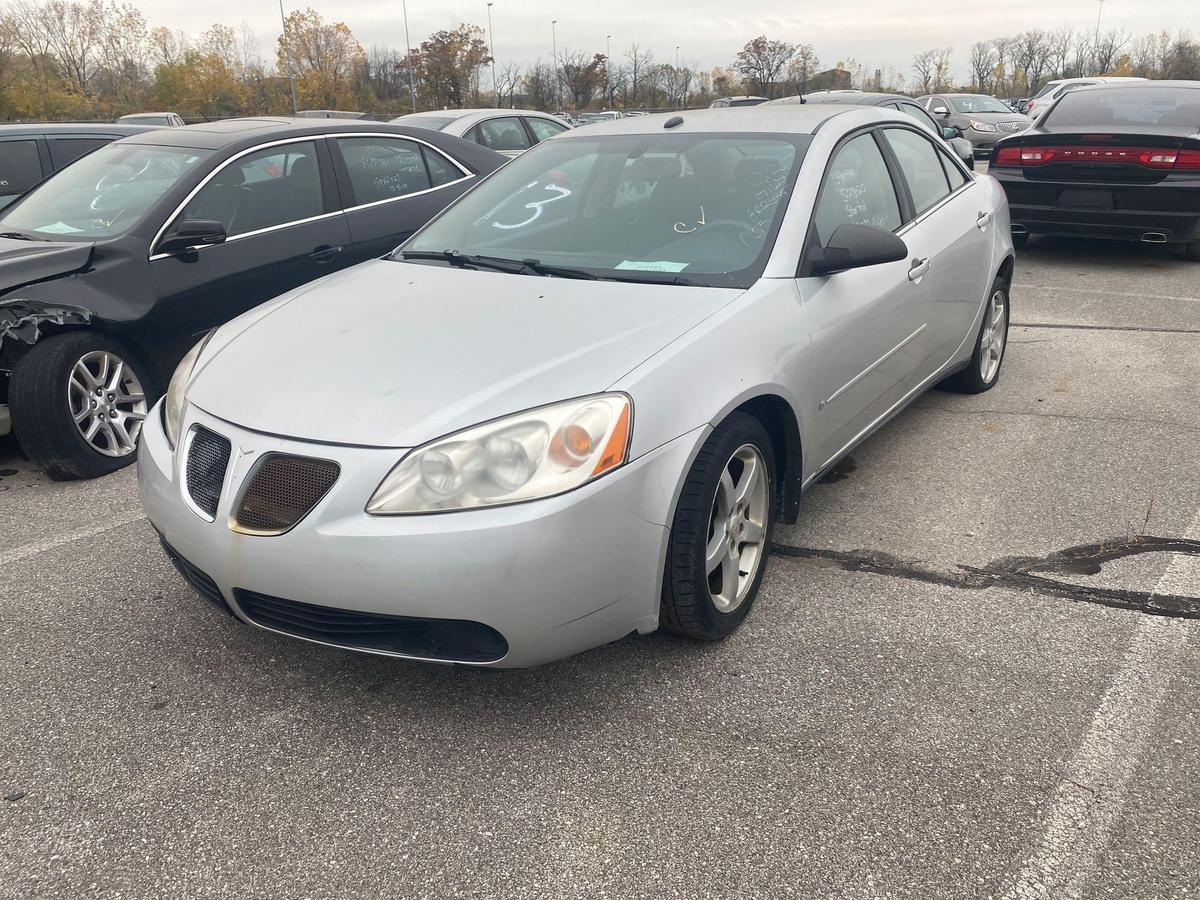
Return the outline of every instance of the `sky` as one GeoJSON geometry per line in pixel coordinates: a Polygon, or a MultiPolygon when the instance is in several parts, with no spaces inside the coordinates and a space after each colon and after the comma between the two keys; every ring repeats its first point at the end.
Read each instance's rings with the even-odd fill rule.
{"type": "MultiPolygon", "coordinates": [[[[613,59],[619,59],[633,41],[652,51],[659,62],[674,62],[678,45],[680,62],[702,70],[730,63],[743,43],[760,34],[776,39],[813,44],[824,68],[851,57],[872,69],[890,66],[909,76],[912,54],[927,48],[952,47],[955,75],[966,78],[970,43],[1033,28],[1053,30],[1067,25],[1091,33],[1096,27],[1098,0],[958,0],[938,3],[909,0],[749,0],[745,4],[723,0],[605,0],[585,3],[566,0],[494,0],[492,11],[494,49],[499,65],[550,59],[554,18],[558,50],[604,51],[606,35],[612,34],[613,59]]],[[[139,5],[151,26],[162,25],[198,34],[215,21],[236,25],[244,21],[256,32],[265,56],[269,56],[280,30],[278,3],[267,0],[140,0],[139,5]]],[[[1103,0],[1101,29],[1125,29],[1136,37],[1151,31],[1188,29],[1200,36],[1200,3],[1195,0],[1103,0]]],[[[384,3],[367,0],[310,0],[325,19],[346,22],[365,48],[373,43],[403,47],[405,42],[400,0],[384,3]]],[[[470,22],[487,28],[486,1],[447,4],[431,0],[408,0],[409,29],[414,45],[434,31],[470,22]]],[[[284,0],[285,10],[309,3],[284,0]]]]}

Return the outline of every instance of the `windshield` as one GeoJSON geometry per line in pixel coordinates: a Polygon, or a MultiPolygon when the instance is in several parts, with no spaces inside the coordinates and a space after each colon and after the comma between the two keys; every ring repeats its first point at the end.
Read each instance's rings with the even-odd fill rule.
{"type": "Polygon", "coordinates": [[[961,113],[1000,113],[1011,114],[1012,110],[1000,101],[988,96],[974,95],[970,96],[956,97],[950,99],[957,111],[961,113]]]}
{"type": "Polygon", "coordinates": [[[1159,87],[1142,89],[1123,88],[1078,90],[1066,93],[1043,119],[1041,125],[1046,126],[1052,124],[1057,127],[1102,127],[1107,125],[1162,126],[1177,126],[1189,129],[1200,129],[1200,89],[1159,87]]]}
{"type": "Polygon", "coordinates": [[[421,129],[440,131],[457,119],[453,117],[439,117],[415,115],[408,115],[392,119],[393,123],[421,129]]]}
{"type": "Polygon", "coordinates": [[[1045,85],[1034,95],[1033,99],[1037,99],[1040,98],[1062,86],[1063,82],[1050,82],[1045,85]]]}
{"type": "Polygon", "coordinates": [[[111,237],[127,232],[160,197],[210,153],[190,148],[173,148],[117,142],[95,150],[49,178],[0,215],[0,230],[18,230],[61,239],[111,237]]]}
{"type": "Polygon", "coordinates": [[[164,115],[135,115],[123,117],[118,121],[128,123],[161,124],[169,124],[170,120],[168,116],[164,115]]]}
{"type": "Polygon", "coordinates": [[[760,277],[810,136],[715,134],[647,134],[562,138],[542,144],[505,166],[411,239],[395,256],[412,259],[413,251],[485,256],[518,263],[531,261],[596,277],[638,281],[664,281],[726,287],[747,287],[760,277]]]}

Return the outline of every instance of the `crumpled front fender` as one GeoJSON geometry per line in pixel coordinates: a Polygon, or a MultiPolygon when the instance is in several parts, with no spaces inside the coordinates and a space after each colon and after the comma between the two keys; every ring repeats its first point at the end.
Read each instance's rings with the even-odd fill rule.
{"type": "Polygon", "coordinates": [[[0,300],[0,344],[9,339],[30,345],[34,344],[40,336],[42,323],[58,325],[88,325],[93,316],[88,310],[77,306],[22,299],[0,300]]]}

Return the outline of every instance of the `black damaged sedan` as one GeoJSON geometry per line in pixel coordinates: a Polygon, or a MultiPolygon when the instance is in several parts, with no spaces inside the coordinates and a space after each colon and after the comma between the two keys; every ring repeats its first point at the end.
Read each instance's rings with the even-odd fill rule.
{"type": "Polygon", "coordinates": [[[1200,81],[1127,81],[1087,87],[1064,94],[1030,130],[996,143],[989,169],[1008,195],[1014,243],[1019,247],[1033,234],[1062,235],[1128,240],[1177,246],[1186,258],[1200,261],[1200,81]]]}
{"type": "Polygon", "coordinates": [[[95,477],[132,462],[141,424],[179,359],[201,334],[267,299],[334,271],[390,251],[478,180],[507,161],[501,154],[448,135],[388,124],[334,120],[239,119],[143,133],[99,148],[31,190],[0,215],[0,435],[11,427],[25,453],[54,479],[95,477]]]}

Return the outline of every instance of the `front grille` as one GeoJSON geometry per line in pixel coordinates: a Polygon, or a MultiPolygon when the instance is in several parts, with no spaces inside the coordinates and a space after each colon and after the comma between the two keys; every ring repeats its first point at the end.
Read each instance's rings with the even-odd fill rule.
{"type": "Polygon", "coordinates": [[[1000,123],[999,128],[1004,131],[1015,133],[1024,130],[1026,126],[1022,123],[1013,122],[1011,123],[1000,123]]]}
{"type": "Polygon", "coordinates": [[[160,541],[164,551],[172,564],[179,573],[200,596],[211,603],[227,615],[233,615],[229,607],[214,580],[204,572],[189,562],[181,556],[160,536],[160,541]]]}
{"type": "Polygon", "coordinates": [[[464,662],[493,662],[504,657],[508,651],[507,641],[498,631],[481,623],[464,620],[440,619],[372,614],[293,601],[236,588],[234,592],[239,606],[250,620],[264,627],[292,635],[352,649],[380,651],[430,659],[464,662]]]}
{"type": "Polygon", "coordinates": [[[308,514],[333,486],[339,476],[340,468],[337,463],[331,461],[283,454],[269,454],[262,459],[251,475],[237,508],[235,522],[238,529],[257,534],[280,534],[290,529],[308,514]]]}
{"type": "Polygon", "coordinates": [[[185,472],[187,491],[195,506],[206,515],[210,521],[214,519],[231,451],[230,440],[198,425],[191,434],[185,472]]]}

